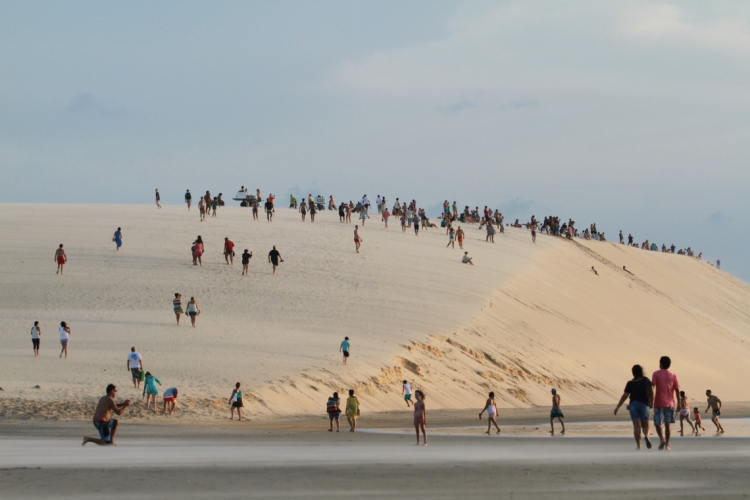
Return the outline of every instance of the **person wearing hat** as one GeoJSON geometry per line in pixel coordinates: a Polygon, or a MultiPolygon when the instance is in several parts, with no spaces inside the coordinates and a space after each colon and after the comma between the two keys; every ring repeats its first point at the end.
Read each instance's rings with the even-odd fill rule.
{"type": "Polygon", "coordinates": [[[561,434],[565,435],[565,426],[563,420],[564,416],[560,408],[561,398],[557,393],[557,389],[551,389],[552,397],[552,408],[550,414],[551,432],[550,430],[551,435],[554,435],[554,419],[557,418],[562,426],[561,434]]]}

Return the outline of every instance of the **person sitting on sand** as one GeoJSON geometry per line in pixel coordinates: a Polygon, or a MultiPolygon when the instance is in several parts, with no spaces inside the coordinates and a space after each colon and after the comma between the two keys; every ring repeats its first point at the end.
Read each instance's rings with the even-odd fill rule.
{"type": "Polygon", "coordinates": [[[237,382],[234,388],[230,397],[229,402],[231,405],[231,409],[230,420],[233,420],[235,408],[237,411],[238,417],[238,421],[242,421],[242,414],[243,402],[242,398],[241,383],[237,382]]]}
{"type": "Polygon", "coordinates": [[[422,432],[424,446],[428,446],[426,431],[426,409],[424,401],[425,397],[424,392],[418,389],[415,393],[416,402],[414,404],[414,424],[416,432],[416,436],[417,440],[416,445],[419,445],[420,435],[420,428],[422,432]]]}
{"type": "Polygon", "coordinates": [[[474,265],[471,257],[468,256],[468,252],[466,251],[462,259],[462,263],[467,264],[474,265]]]}
{"type": "Polygon", "coordinates": [[[719,398],[713,395],[711,390],[706,390],[707,402],[708,405],[705,411],[706,413],[710,407],[712,410],[712,421],[716,427],[717,433],[723,433],[725,432],[722,426],[719,421],[721,413],[722,402],[719,398]]]}
{"type": "Polygon", "coordinates": [[[338,392],[334,392],[332,396],[327,400],[326,407],[326,411],[328,415],[330,424],[329,432],[333,432],[334,420],[336,423],[336,432],[340,432],[340,416],[341,412],[340,407],[340,400],[338,394],[338,392]]]}
{"type": "Polygon", "coordinates": [[[565,427],[563,419],[564,417],[560,407],[561,402],[561,398],[559,394],[557,394],[557,390],[555,388],[551,389],[552,397],[552,408],[550,413],[551,435],[554,436],[554,419],[557,418],[562,426],[561,434],[565,435],[565,427]]]}
{"type": "Polygon", "coordinates": [[[63,244],[59,244],[59,248],[55,251],[54,260],[57,264],[57,269],[56,274],[63,275],[63,268],[67,261],[67,257],[65,252],[63,248],[63,244]]]}
{"type": "Polygon", "coordinates": [[[111,419],[111,411],[120,416],[126,408],[131,404],[131,400],[125,400],[122,404],[117,404],[114,399],[117,393],[116,385],[109,384],[106,389],[106,395],[100,398],[93,416],[93,424],[99,432],[101,438],[96,438],[85,436],[83,439],[82,445],[92,442],[98,445],[115,445],[114,438],[120,423],[115,419],[111,419]]]}
{"type": "Polygon", "coordinates": [[[354,394],[354,390],[349,390],[349,397],[346,402],[346,414],[348,422],[350,426],[350,432],[356,432],[357,419],[360,414],[360,405],[358,400],[354,394]]]}
{"type": "Polygon", "coordinates": [[[619,409],[628,397],[630,399],[628,407],[633,424],[634,432],[634,436],[637,443],[637,449],[641,451],[641,432],[649,450],[652,446],[649,436],[649,408],[653,406],[653,387],[651,382],[648,378],[644,376],[642,367],[639,365],[634,365],[631,370],[634,379],[627,382],[624,392],[614,411],[615,416],[619,409]]]}
{"type": "Polygon", "coordinates": [[[153,411],[156,412],[156,397],[158,394],[158,390],[156,384],[162,385],[161,384],[160,380],[149,372],[146,372],[145,382],[144,387],[143,393],[146,397],[146,402],[147,410],[150,409],[150,403],[153,399],[153,411]]]}
{"type": "Polygon", "coordinates": [[[501,431],[497,423],[496,418],[498,414],[497,407],[495,401],[495,396],[494,392],[490,392],[487,400],[483,409],[479,414],[480,421],[485,410],[486,410],[488,414],[488,428],[486,434],[490,435],[491,428],[494,423],[498,435],[501,431]]]}
{"type": "Polygon", "coordinates": [[[164,415],[168,414],[167,413],[167,409],[169,408],[169,414],[172,414],[176,406],[176,400],[178,396],[178,391],[176,387],[171,387],[165,391],[163,395],[164,415]]]}

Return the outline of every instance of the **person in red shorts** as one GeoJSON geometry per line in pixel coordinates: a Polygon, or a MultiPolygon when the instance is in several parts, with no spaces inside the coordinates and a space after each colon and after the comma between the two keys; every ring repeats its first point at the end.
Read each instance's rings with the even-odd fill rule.
{"type": "Polygon", "coordinates": [[[225,237],[224,250],[224,254],[227,264],[233,265],[234,249],[234,243],[227,237],[225,237]]]}
{"type": "Polygon", "coordinates": [[[671,450],[669,444],[671,435],[669,425],[675,423],[675,399],[677,402],[677,411],[681,411],[679,392],[680,387],[676,376],[673,372],[669,371],[671,364],[671,359],[666,356],[662,356],[659,363],[660,370],[653,373],[651,380],[654,390],[654,424],[660,440],[659,450],[671,450]],[[662,426],[666,427],[662,433],[662,426]]]}
{"type": "Polygon", "coordinates": [[[60,244],[58,249],[56,250],[54,258],[57,264],[57,270],[56,274],[63,275],[63,267],[67,261],[67,257],[65,252],[63,248],[63,244],[60,244]]]}

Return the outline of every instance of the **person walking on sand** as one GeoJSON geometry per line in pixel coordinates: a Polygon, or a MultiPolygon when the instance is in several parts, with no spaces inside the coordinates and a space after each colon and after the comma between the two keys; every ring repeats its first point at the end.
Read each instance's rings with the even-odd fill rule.
{"type": "Polygon", "coordinates": [[[31,337],[33,348],[34,356],[37,357],[39,356],[41,329],[39,325],[39,321],[35,321],[31,329],[31,337]]]}
{"type": "Polygon", "coordinates": [[[146,406],[147,410],[150,409],[150,401],[153,400],[153,411],[156,412],[156,398],[159,392],[155,384],[161,385],[160,380],[150,372],[146,372],[145,377],[143,393],[146,397],[146,406]]]}
{"type": "Polygon", "coordinates": [[[176,400],[178,396],[178,391],[176,387],[171,387],[165,391],[163,395],[164,415],[168,414],[167,413],[167,409],[169,408],[169,415],[172,414],[176,406],[176,400]]]}
{"type": "Polygon", "coordinates": [[[707,402],[707,407],[704,413],[706,413],[710,407],[712,410],[712,421],[716,427],[717,433],[723,434],[725,432],[719,420],[721,413],[722,402],[718,397],[713,395],[711,390],[706,390],[707,402]]]}
{"type": "Polygon", "coordinates": [[[406,403],[407,407],[411,406],[412,391],[410,386],[407,380],[403,380],[402,391],[402,395],[406,403]]]}
{"type": "Polygon", "coordinates": [[[669,445],[671,435],[669,424],[675,424],[675,397],[677,400],[677,412],[681,409],[679,405],[679,391],[680,387],[676,376],[673,372],[669,371],[671,364],[671,359],[667,356],[662,356],[659,363],[660,369],[652,374],[651,382],[655,388],[654,403],[654,424],[660,440],[659,450],[671,450],[669,445]],[[663,434],[662,430],[662,426],[666,427],[663,434]]]}
{"type": "Polygon", "coordinates": [[[57,270],[56,274],[62,275],[64,266],[67,262],[67,256],[63,248],[63,244],[59,244],[59,246],[54,255],[54,260],[57,264],[57,270]]]}
{"type": "Polygon", "coordinates": [[[348,336],[341,342],[340,346],[340,350],[343,354],[343,360],[344,364],[348,364],[347,362],[348,358],[350,355],[349,351],[350,347],[349,337],[348,336]]]}
{"type": "Polygon", "coordinates": [[[205,198],[201,197],[198,204],[199,210],[200,220],[201,222],[205,221],[206,209],[206,205],[205,198]]]}
{"type": "Polygon", "coordinates": [[[703,428],[702,423],[702,418],[698,407],[694,407],[693,411],[694,427],[696,436],[697,435],[699,435],[698,430],[699,428],[705,432],[705,428],[703,428]]]}
{"type": "Polygon", "coordinates": [[[256,199],[252,203],[252,212],[253,220],[258,221],[259,221],[258,214],[259,205],[260,201],[256,199]]]}
{"type": "Polygon", "coordinates": [[[532,243],[536,244],[536,230],[537,226],[532,224],[531,229],[532,243]]]}
{"type": "Polygon", "coordinates": [[[340,432],[340,416],[341,412],[340,407],[340,400],[338,394],[338,392],[334,392],[332,396],[327,400],[326,407],[326,411],[328,415],[329,419],[330,427],[328,430],[329,432],[333,432],[334,420],[336,423],[336,432],[340,432]]]}
{"type": "Polygon", "coordinates": [[[629,398],[628,408],[633,425],[634,435],[637,445],[637,450],[641,450],[641,433],[649,450],[652,446],[649,436],[649,408],[653,408],[654,400],[653,386],[651,380],[644,376],[642,367],[636,364],[632,367],[631,372],[634,378],[627,382],[623,393],[614,411],[615,416],[625,400],[629,398]]]}
{"type": "Polygon", "coordinates": [[[415,393],[416,402],[414,404],[414,424],[416,432],[417,446],[419,445],[420,435],[420,428],[422,433],[424,446],[428,445],[427,441],[426,426],[426,409],[424,401],[425,400],[425,396],[422,390],[416,390],[415,393]]]}
{"type": "Polygon", "coordinates": [[[197,265],[202,266],[202,256],[204,252],[204,249],[202,241],[199,236],[199,239],[195,241],[191,249],[193,260],[193,265],[197,265]]]}
{"type": "Polygon", "coordinates": [[[160,204],[160,195],[158,189],[155,189],[155,197],[156,205],[158,209],[162,208],[160,204]]]}
{"type": "Polygon", "coordinates": [[[218,197],[214,197],[211,203],[212,213],[212,217],[216,217],[217,215],[217,209],[219,205],[218,197]]]}
{"type": "Polygon", "coordinates": [[[693,434],[696,430],[691,420],[690,417],[689,398],[686,395],[684,391],[680,391],[680,405],[681,409],[679,414],[680,416],[680,435],[683,436],[684,432],[683,426],[685,420],[691,427],[693,434]]]}
{"type": "Polygon", "coordinates": [[[59,330],[60,339],[61,347],[61,352],[59,357],[62,358],[64,353],[65,360],[68,356],[68,346],[70,338],[71,330],[67,325],[65,321],[62,321],[59,330]]]}
{"type": "Polygon", "coordinates": [[[369,215],[366,210],[364,210],[364,209],[360,211],[360,217],[363,227],[364,227],[366,219],[370,218],[369,217],[369,215]]]}
{"type": "Polygon", "coordinates": [[[233,420],[234,416],[234,412],[236,408],[238,416],[238,421],[242,421],[242,413],[243,403],[242,396],[241,383],[237,382],[235,386],[229,399],[229,403],[231,404],[231,409],[230,420],[233,420]]]}
{"type": "Polygon", "coordinates": [[[185,194],[184,198],[188,208],[188,210],[190,210],[192,203],[192,195],[188,189],[185,194]]]}
{"type": "Polygon", "coordinates": [[[494,227],[491,222],[488,221],[486,225],[486,242],[494,243],[494,237],[495,231],[494,227]]]}
{"type": "Polygon", "coordinates": [[[113,236],[113,240],[116,244],[116,251],[119,251],[122,246],[122,234],[121,229],[122,228],[118,227],[113,236]]]}
{"type": "Polygon", "coordinates": [[[449,241],[447,245],[446,244],[446,248],[450,247],[455,250],[455,232],[453,228],[450,228],[448,233],[449,237],[449,241]]]}
{"type": "Polygon", "coordinates": [[[242,259],[242,264],[243,268],[242,275],[248,276],[249,272],[249,264],[250,260],[252,257],[252,252],[249,252],[248,249],[245,249],[241,257],[242,259]]]}
{"type": "Polygon", "coordinates": [[[183,312],[181,294],[179,293],[175,293],[175,297],[173,300],[173,310],[175,314],[178,327],[180,324],[180,319],[183,312]]]}
{"type": "Polygon", "coordinates": [[[284,262],[283,258],[274,245],[273,248],[269,253],[268,257],[269,261],[273,266],[273,270],[272,274],[275,275],[277,267],[278,267],[280,262],[284,262]]]}
{"type": "Polygon", "coordinates": [[[268,222],[272,222],[273,212],[274,214],[274,208],[273,203],[269,197],[265,203],[265,209],[267,216],[267,220],[268,222]]]}
{"type": "Polygon", "coordinates": [[[142,356],[137,351],[136,347],[134,345],[127,357],[127,370],[131,372],[134,388],[140,388],[141,374],[142,369],[143,371],[142,356]]]}
{"type": "Polygon", "coordinates": [[[193,296],[187,304],[187,314],[190,318],[192,327],[195,328],[196,326],[196,317],[200,314],[200,310],[197,302],[193,296]]]}
{"type": "Polygon", "coordinates": [[[355,247],[356,253],[360,253],[361,241],[362,241],[358,233],[358,225],[355,225],[354,233],[354,237],[355,247]]]}
{"type": "Polygon", "coordinates": [[[551,429],[550,434],[554,437],[554,419],[557,418],[562,426],[561,434],[564,435],[565,433],[564,416],[561,410],[560,406],[561,402],[561,398],[559,394],[557,394],[557,390],[555,388],[551,389],[552,397],[552,408],[550,414],[550,419],[551,429]]]}
{"type": "Polygon", "coordinates": [[[463,230],[462,231],[461,226],[458,226],[456,233],[456,237],[459,244],[460,249],[463,249],[464,234],[465,234],[463,230]]]}
{"type": "Polygon", "coordinates": [[[313,203],[309,206],[309,210],[311,219],[311,223],[314,223],[316,212],[317,214],[317,208],[315,203],[313,203]]]}
{"type": "Polygon", "coordinates": [[[462,259],[462,263],[467,264],[474,265],[471,257],[468,256],[468,252],[466,250],[465,253],[462,259]]]}
{"type": "Polygon", "coordinates": [[[119,424],[118,420],[110,418],[113,411],[116,415],[122,415],[125,409],[130,406],[131,402],[128,398],[121,405],[115,402],[117,391],[115,384],[109,384],[106,388],[106,395],[100,398],[93,416],[93,424],[98,431],[100,436],[99,438],[85,436],[81,445],[85,445],[90,442],[100,445],[116,445],[114,440],[119,424]]]}
{"type": "Polygon", "coordinates": [[[300,205],[298,210],[301,214],[302,222],[305,222],[307,211],[307,205],[305,200],[303,199],[300,205]]]}
{"type": "Polygon", "coordinates": [[[388,229],[388,221],[390,217],[391,214],[387,207],[383,210],[382,214],[382,220],[384,223],[384,229],[388,229]]]}
{"type": "Polygon", "coordinates": [[[354,394],[354,390],[349,390],[349,396],[346,402],[346,414],[348,422],[350,426],[350,432],[356,432],[357,420],[360,414],[360,405],[358,400],[354,394]]]}
{"type": "Polygon", "coordinates": [[[224,252],[225,260],[228,265],[233,265],[234,250],[234,243],[227,237],[225,237],[224,244],[224,252]]]}
{"type": "Polygon", "coordinates": [[[488,428],[486,434],[490,435],[491,428],[493,423],[497,431],[496,434],[500,434],[501,431],[497,423],[496,419],[498,412],[495,400],[495,396],[494,392],[490,392],[487,400],[483,409],[479,414],[480,421],[484,412],[487,411],[488,415],[488,428]]]}

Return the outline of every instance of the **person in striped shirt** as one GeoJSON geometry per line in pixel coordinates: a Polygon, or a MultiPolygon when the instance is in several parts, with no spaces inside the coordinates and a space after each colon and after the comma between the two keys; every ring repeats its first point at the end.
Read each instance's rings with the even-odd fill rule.
{"type": "Polygon", "coordinates": [[[175,297],[173,300],[173,304],[174,312],[176,317],[177,325],[180,326],[180,318],[183,313],[181,295],[180,293],[175,293],[175,297]]]}

